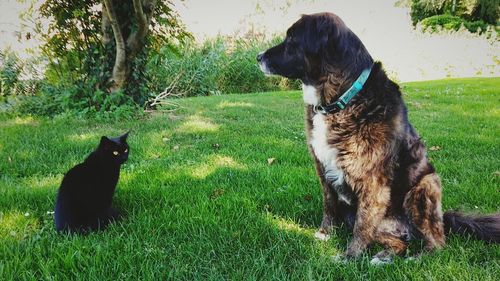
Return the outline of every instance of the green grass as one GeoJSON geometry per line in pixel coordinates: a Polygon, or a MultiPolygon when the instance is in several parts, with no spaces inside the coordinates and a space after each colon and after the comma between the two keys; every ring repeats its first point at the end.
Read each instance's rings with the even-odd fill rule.
{"type": "MultiPolygon", "coordinates": [[[[199,279],[268,280],[276,279],[357,280],[500,280],[500,247],[456,236],[450,237],[444,250],[410,261],[398,258],[393,265],[379,267],[369,266],[369,254],[376,253],[374,248],[364,257],[346,264],[332,263],[331,256],[344,251],[351,236],[345,228],[339,228],[328,242],[317,241],[312,237],[321,220],[321,191],[305,143],[302,100],[299,92],[270,93],[217,96],[179,100],[181,108],[173,113],[155,114],[139,120],[110,123],[62,118],[52,120],[0,115],[0,280],[35,280],[199,279]],[[129,141],[131,148],[129,161],[124,165],[114,203],[128,214],[124,220],[105,231],[84,237],[57,235],[53,228],[52,210],[57,189],[65,171],[82,160],[96,145],[101,135],[117,135],[133,128],[129,141]],[[267,161],[268,157],[277,159],[271,166],[267,161]]],[[[444,191],[443,208],[478,213],[498,212],[500,199],[500,105],[499,100],[500,78],[447,80],[404,84],[405,99],[409,108],[411,120],[429,147],[440,147],[428,153],[442,178],[444,191]]],[[[412,252],[419,251],[421,244],[413,243],[412,252]]]]}

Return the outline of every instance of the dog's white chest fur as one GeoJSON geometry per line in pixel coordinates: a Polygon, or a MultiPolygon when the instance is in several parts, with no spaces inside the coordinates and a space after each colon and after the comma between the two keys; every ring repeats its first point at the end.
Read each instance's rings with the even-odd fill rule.
{"type": "MultiPolygon", "coordinates": [[[[314,153],[323,166],[325,171],[325,177],[328,183],[330,183],[337,191],[340,200],[342,200],[351,205],[351,200],[349,196],[343,192],[341,187],[344,183],[344,174],[341,168],[338,166],[337,159],[338,150],[327,143],[327,135],[329,132],[327,124],[325,119],[325,115],[321,114],[315,114],[312,121],[313,125],[309,141],[314,153]]],[[[303,85],[304,103],[312,105],[317,105],[319,100],[315,88],[312,86],[303,85]]]]}
{"type": "Polygon", "coordinates": [[[319,103],[319,98],[317,94],[316,88],[313,86],[302,84],[303,95],[303,99],[306,104],[313,105],[318,105],[319,103]]]}
{"type": "Polygon", "coordinates": [[[311,134],[310,143],[317,158],[323,164],[325,171],[325,176],[327,181],[335,185],[341,185],[344,180],[344,175],[342,169],[339,168],[337,164],[337,158],[338,150],[328,145],[327,140],[328,129],[325,120],[325,116],[322,114],[315,114],[313,118],[313,126],[311,134]]]}

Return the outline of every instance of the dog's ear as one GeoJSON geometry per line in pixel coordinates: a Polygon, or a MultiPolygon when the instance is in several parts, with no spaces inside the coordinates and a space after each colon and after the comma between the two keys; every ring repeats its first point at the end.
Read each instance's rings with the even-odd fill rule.
{"type": "MultiPolygon", "coordinates": [[[[319,15],[303,15],[301,19],[302,24],[300,25],[303,29],[304,39],[303,46],[305,46],[305,51],[311,55],[321,55],[333,46],[331,45],[338,40],[339,32],[338,23],[333,15],[327,13],[319,15]]],[[[342,25],[344,24],[340,21],[342,25]]]]}
{"type": "Polygon", "coordinates": [[[319,17],[315,17],[308,15],[303,15],[302,18],[305,37],[304,35],[304,39],[303,46],[305,46],[305,50],[308,54],[313,55],[317,55],[321,56],[323,52],[329,48],[329,43],[333,42],[337,34],[335,26],[324,16],[319,17]]]}
{"type": "MultiPolygon", "coordinates": [[[[297,27],[303,28],[303,40],[302,45],[306,54],[306,66],[310,69],[309,73],[313,76],[319,75],[311,72],[330,73],[341,70],[356,73],[352,75],[359,75],[359,68],[363,69],[369,66],[373,62],[371,57],[360,40],[344,23],[338,16],[330,13],[325,13],[321,14],[304,15],[298,23],[297,27]]],[[[352,76],[348,73],[345,73],[346,76],[352,76]]]]}
{"type": "Polygon", "coordinates": [[[362,61],[369,57],[370,57],[359,38],[349,29],[339,17],[331,14],[327,14],[323,17],[320,17],[318,24],[318,32],[322,37],[319,41],[322,45],[322,57],[325,59],[326,67],[335,67],[351,65],[355,59],[362,61]]]}

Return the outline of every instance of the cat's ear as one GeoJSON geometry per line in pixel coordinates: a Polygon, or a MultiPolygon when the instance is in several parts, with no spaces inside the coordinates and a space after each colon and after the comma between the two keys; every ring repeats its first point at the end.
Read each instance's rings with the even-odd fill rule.
{"type": "Polygon", "coordinates": [[[105,136],[102,136],[100,141],[100,145],[99,146],[103,147],[107,147],[112,143],[114,142],[105,136]]]}
{"type": "Polygon", "coordinates": [[[123,135],[119,137],[120,141],[122,142],[126,141],[126,140],[128,136],[131,131],[130,129],[128,132],[127,132],[123,135]]]}

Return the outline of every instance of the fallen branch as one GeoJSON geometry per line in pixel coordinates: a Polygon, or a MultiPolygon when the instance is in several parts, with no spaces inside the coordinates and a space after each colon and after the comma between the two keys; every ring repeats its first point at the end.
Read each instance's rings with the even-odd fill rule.
{"type": "Polygon", "coordinates": [[[147,105],[147,110],[156,110],[157,105],[158,106],[171,106],[175,107],[174,109],[166,110],[164,111],[172,111],[176,109],[181,106],[179,104],[172,101],[167,101],[167,99],[183,97],[183,93],[175,93],[174,94],[173,89],[175,89],[178,82],[183,73],[181,72],[175,76],[173,80],[165,89],[165,90],[156,96],[148,100],[147,105]]]}

